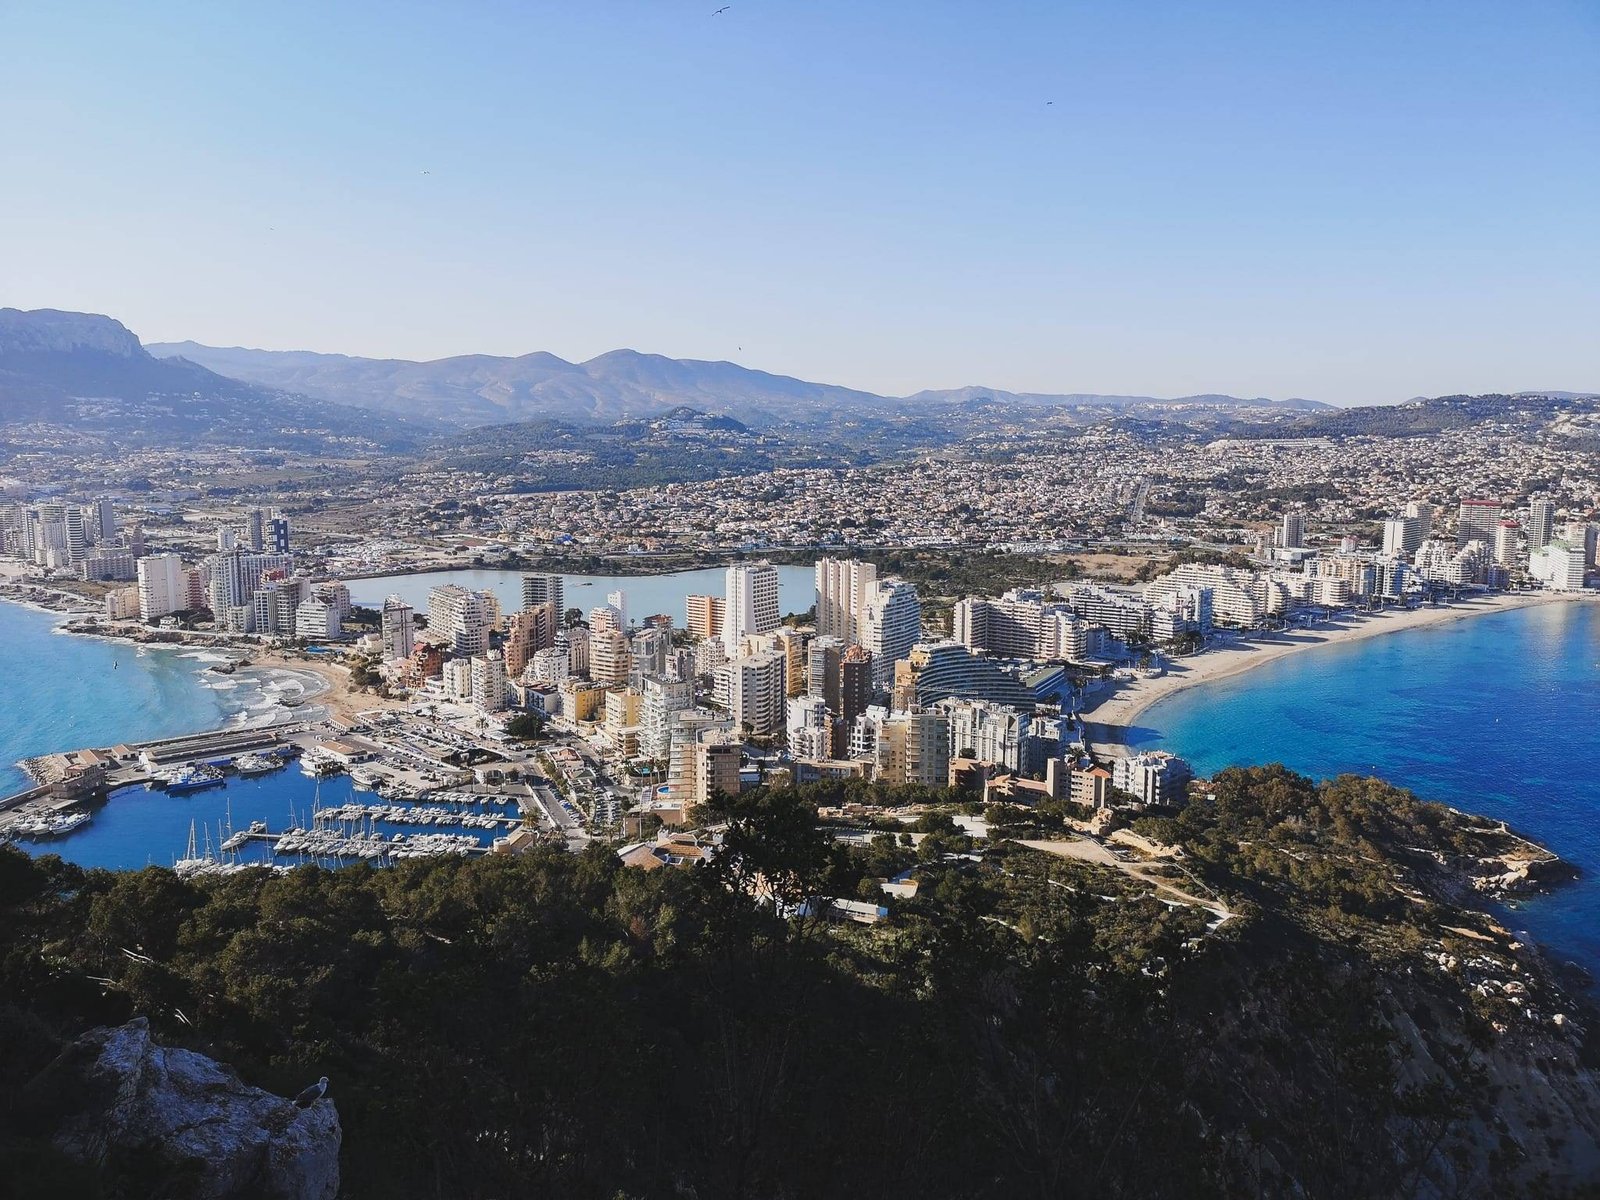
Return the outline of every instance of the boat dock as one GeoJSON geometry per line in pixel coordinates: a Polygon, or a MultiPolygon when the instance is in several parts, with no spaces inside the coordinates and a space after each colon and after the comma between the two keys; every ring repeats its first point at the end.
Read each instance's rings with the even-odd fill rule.
{"type": "Polygon", "coordinates": [[[268,752],[311,744],[321,728],[305,722],[257,729],[220,730],[151,741],[64,752],[25,760],[20,764],[37,782],[33,787],[0,799],[0,836],[43,818],[55,817],[82,804],[103,798],[112,791],[137,784],[158,784],[170,770],[214,764],[224,767],[236,756],[251,752],[268,752]]]}

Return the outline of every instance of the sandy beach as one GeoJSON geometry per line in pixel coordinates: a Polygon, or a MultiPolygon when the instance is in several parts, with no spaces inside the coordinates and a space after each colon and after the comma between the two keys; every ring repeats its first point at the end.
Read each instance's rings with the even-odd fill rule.
{"type": "Polygon", "coordinates": [[[1243,638],[1230,644],[1219,644],[1199,654],[1168,661],[1165,676],[1119,681],[1084,708],[1088,740],[1095,753],[1114,756],[1125,753],[1125,733],[1145,710],[1160,700],[1185,689],[1236,676],[1287,655],[1491,613],[1555,603],[1588,602],[1600,599],[1600,593],[1530,592],[1481,596],[1447,605],[1404,611],[1390,610],[1369,614],[1348,614],[1315,627],[1243,638]]]}
{"type": "Polygon", "coordinates": [[[274,651],[256,651],[249,656],[251,666],[243,672],[261,673],[267,676],[292,674],[304,682],[300,702],[291,709],[283,709],[297,720],[312,719],[312,708],[320,709],[330,719],[353,721],[358,713],[379,709],[404,708],[404,704],[352,689],[349,668],[335,662],[322,662],[274,651]],[[313,679],[316,685],[306,686],[313,679]]]}

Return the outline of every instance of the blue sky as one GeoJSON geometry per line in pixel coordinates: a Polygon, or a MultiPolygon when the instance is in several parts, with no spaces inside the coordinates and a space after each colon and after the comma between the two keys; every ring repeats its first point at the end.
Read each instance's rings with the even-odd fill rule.
{"type": "Polygon", "coordinates": [[[1205,390],[1367,404],[1456,391],[1600,386],[1600,3],[1567,2],[848,3],[814,0],[677,3],[447,4],[0,3],[0,304],[106,311],[145,337],[414,358],[546,350],[577,360],[617,347],[717,359],[892,393],[976,383],[1019,390],[1186,394],[1205,390]]]}

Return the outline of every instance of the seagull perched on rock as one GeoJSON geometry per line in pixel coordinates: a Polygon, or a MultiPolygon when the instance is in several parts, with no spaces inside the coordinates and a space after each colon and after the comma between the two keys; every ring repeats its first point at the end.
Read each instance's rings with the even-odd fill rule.
{"type": "Polygon", "coordinates": [[[329,1084],[329,1078],[323,1075],[316,1083],[306,1088],[294,1098],[294,1104],[300,1108],[308,1108],[312,1106],[326,1094],[329,1084]]]}

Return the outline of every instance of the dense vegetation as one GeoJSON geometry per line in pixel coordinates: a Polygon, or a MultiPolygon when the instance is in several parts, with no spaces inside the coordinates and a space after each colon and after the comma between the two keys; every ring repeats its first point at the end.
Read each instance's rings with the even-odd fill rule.
{"type": "MultiPolygon", "coordinates": [[[[1458,907],[1403,855],[1471,853],[1476,843],[1449,812],[1368,780],[1320,786],[1279,769],[1225,772],[1208,798],[1147,828],[1189,846],[1198,880],[1240,914],[1218,926],[1209,912],[1151,897],[1147,887],[1116,873],[1001,842],[974,846],[941,813],[924,814],[916,848],[890,832],[848,851],[832,841],[814,816],[831,789],[759,789],[731,804],[723,854],[699,871],[624,869],[611,851],[417,862],[379,869],[263,871],[188,883],[162,868],[116,875],[0,850],[0,1177],[13,1195],[61,1195],[70,1170],[47,1147],[48,1118],[32,1106],[25,1083],[80,1029],[146,1013],[165,1040],[192,1044],[287,1094],[327,1073],[345,1127],[343,1170],[349,1196],[831,1196],[1435,1195],[1433,1168],[1474,1136],[1470,1115],[1489,1103],[1469,1061],[1439,1076],[1409,1070],[1387,1015],[1427,1009],[1433,1032],[1486,1035],[1463,984],[1421,961],[1439,922],[1484,923],[1481,914],[1458,907]],[[877,928],[787,918],[750,897],[759,880],[792,912],[819,896],[876,895],[875,877],[916,868],[919,892],[877,928]],[[1409,958],[1381,930],[1410,930],[1409,958]]],[[[1519,1164],[1509,1152],[1460,1194],[1487,1194],[1519,1164]]],[[[113,1196],[116,1180],[74,1179],[113,1196]]]]}

